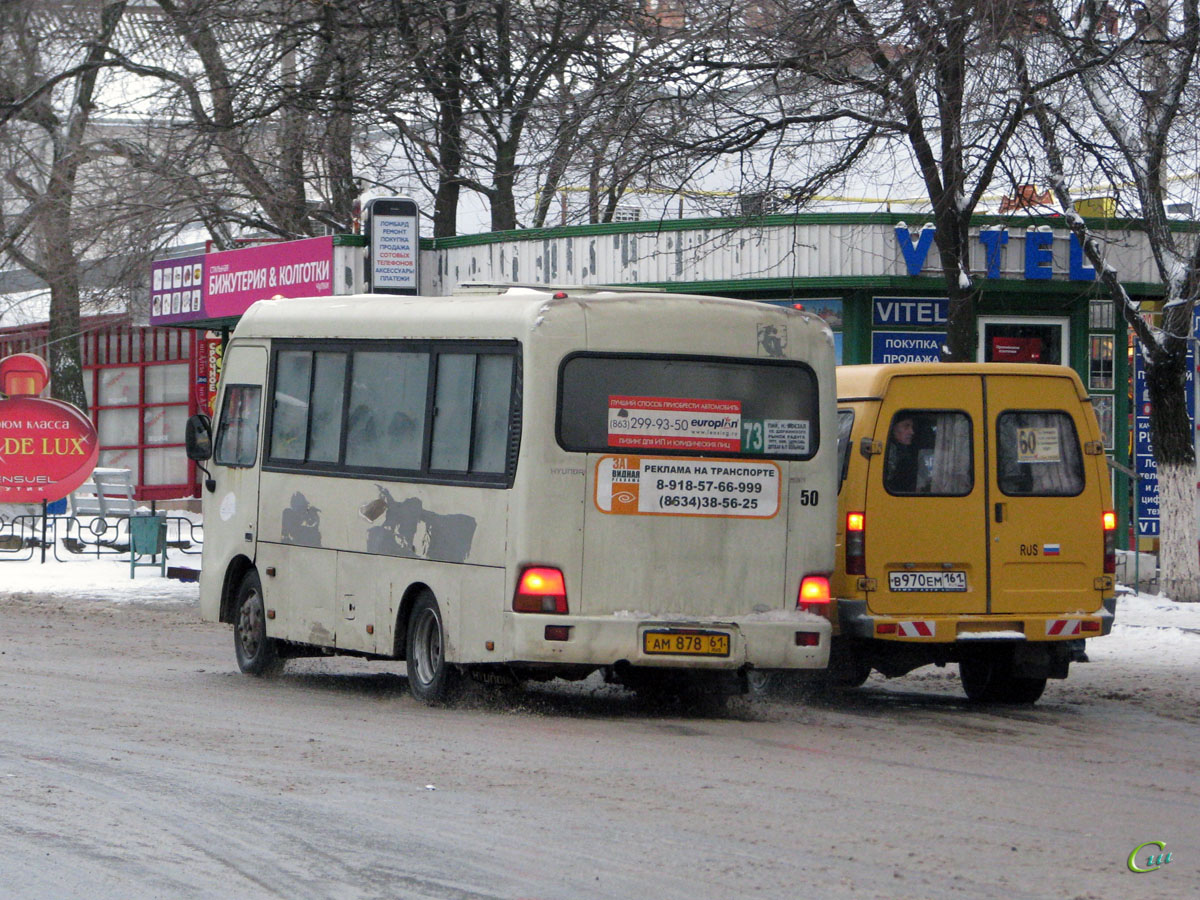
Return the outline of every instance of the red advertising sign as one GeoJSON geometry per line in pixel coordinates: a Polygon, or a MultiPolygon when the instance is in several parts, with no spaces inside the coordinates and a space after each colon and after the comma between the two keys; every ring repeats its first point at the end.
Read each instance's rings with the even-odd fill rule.
{"type": "Polygon", "coordinates": [[[1042,340],[1036,337],[992,336],[992,361],[999,362],[1027,362],[1036,363],[1040,362],[1043,348],[1042,340]]]}
{"type": "Polygon", "coordinates": [[[0,361],[0,391],[9,396],[0,400],[0,502],[23,503],[60,500],[81,485],[90,477],[98,458],[99,444],[94,425],[83,412],[67,403],[38,397],[48,381],[48,369],[41,359],[30,354],[19,354],[0,361]]]}

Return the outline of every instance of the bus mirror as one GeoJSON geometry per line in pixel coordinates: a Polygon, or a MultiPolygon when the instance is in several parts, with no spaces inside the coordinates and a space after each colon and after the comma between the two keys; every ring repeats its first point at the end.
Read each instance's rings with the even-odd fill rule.
{"type": "Polygon", "coordinates": [[[212,442],[211,421],[207,416],[200,414],[191,417],[186,421],[185,436],[186,455],[190,459],[196,461],[208,460],[212,455],[212,442]]]}

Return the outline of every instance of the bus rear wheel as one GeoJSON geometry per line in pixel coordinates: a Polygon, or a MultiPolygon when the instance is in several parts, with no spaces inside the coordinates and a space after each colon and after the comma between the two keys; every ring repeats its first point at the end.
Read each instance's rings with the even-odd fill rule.
{"type": "Polygon", "coordinates": [[[432,594],[425,592],[417,599],[409,616],[406,638],[406,666],[410,692],[419,700],[431,704],[448,702],[456,696],[461,685],[461,676],[457,667],[447,662],[445,656],[445,628],[441,612],[432,594]]]}
{"type": "Polygon", "coordinates": [[[256,571],[252,570],[243,578],[238,591],[234,624],[234,635],[235,653],[240,670],[244,673],[254,675],[270,675],[279,671],[283,664],[278,651],[278,643],[267,636],[265,624],[266,618],[260,579],[256,571]]]}

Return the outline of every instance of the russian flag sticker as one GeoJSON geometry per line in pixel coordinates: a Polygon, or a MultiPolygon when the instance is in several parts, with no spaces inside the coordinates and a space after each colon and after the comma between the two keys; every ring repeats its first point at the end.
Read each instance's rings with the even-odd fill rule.
{"type": "Polygon", "coordinates": [[[1058,556],[1060,552],[1060,545],[1057,543],[1047,543],[1043,545],[1043,556],[1058,556]]]}

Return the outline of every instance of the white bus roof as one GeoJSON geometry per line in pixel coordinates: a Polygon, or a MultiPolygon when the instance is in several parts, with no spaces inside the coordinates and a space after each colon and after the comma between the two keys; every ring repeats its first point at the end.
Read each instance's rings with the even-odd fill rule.
{"type": "Polygon", "coordinates": [[[371,294],[261,300],[252,305],[242,317],[235,331],[236,337],[404,338],[519,338],[530,333],[554,309],[599,311],[608,308],[625,307],[630,303],[653,304],[654,317],[695,315],[697,305],[755,314],[759,317],[814,317],[796,310],[751,301],[634,289],[582,287],[550,288],[529,286],[468,285],[458,294],[432,297],[371,294]]]}

